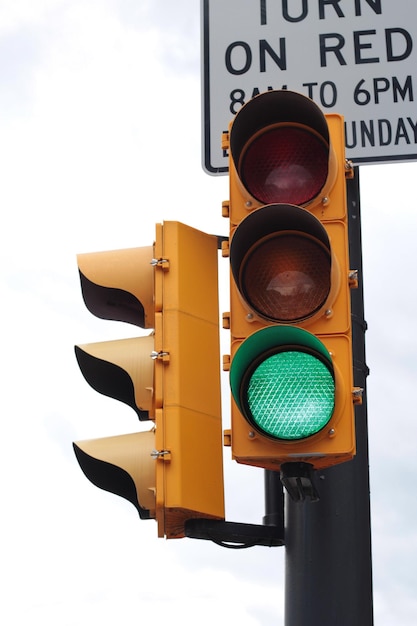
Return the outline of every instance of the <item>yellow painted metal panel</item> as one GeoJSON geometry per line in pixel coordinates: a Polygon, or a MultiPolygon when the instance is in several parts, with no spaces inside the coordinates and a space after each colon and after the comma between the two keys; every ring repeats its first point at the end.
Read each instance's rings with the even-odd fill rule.
{"type": "Polygon", "coordinates": [[[167,537],[183,536],[183,523],[189,517],[211,517],[224,518],[221,409],[220,398],[220,364],[217,259],[217,238],[176,222],[164,222],[163,227],[163,242],[162,257],[170,265],[157,268],[156,281],[162,280],[162,340],[157,336],[157,342],[164,356],[156,361],[156,378],[162,377],[163,391],[163,405],[157,419],[157,443],[165,453],[157,460],[157,485],[164,484],[164,529],[159,528],[159,534],[165,533],[167,537]]]}

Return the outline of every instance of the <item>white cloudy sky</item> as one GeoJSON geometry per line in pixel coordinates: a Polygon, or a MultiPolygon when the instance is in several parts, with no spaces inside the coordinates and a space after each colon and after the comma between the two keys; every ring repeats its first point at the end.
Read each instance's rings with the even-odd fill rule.
{"type": "MultiPolygon", "coordinates": [[[[129,626],[146,620],[158,625],[178,618],[185,625],[230,621],[247,626],[283,625],[284,549],[257,548],[239,551],[226,550],[204,541],[158,541],[154,522],[140,522],[131,504],[93,487],[83,476],[72,453],[71,441],[133,431],[138,426],[132,410],[92,391],[79,372],[73,352],[73,344],[133,335],[134,329],[96,319],[83,307],[74,255],[80,252],[146,245],[153,241],[155,221],[175,219],[209,232],[226,234],[227,225],[221,217],[221,201],[227,198],[227,179],[208,177],[201,169],[199,2],[183,0],[0,0],[0,156],[2,339],[2,496],[0,564],[2,578],[0,617],[3,624],[86,626],[92,623],[129,626]]],[[[415,332],[417,204],[415,198],[417,164],[362,166],[361,177],[367,345],[369,404],[375,607],[376,625],[414,626],[417,620],[417,542],[415,480],[417,473],[417,426],[415,402],[417,337],[415,332]]],[[[262,471],[233,465],[225,453],[227,519],[260,523],[263,513],[262,471]]]]}

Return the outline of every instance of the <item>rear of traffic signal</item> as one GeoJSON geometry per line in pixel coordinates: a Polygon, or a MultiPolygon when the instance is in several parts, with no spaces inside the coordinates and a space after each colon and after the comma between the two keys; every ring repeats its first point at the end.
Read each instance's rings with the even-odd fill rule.
{"type": "Polygon", "coordinates": [[[239,111],[223,138],[223,148],[229,149],[230,200],[224,203],[223,213],[230,221],[229,241],[224,247],[224,255],[230,257],[230,312],[224,315],[224,326],[231,331],[231,355],[225,358],[224,369],[230,369],[232,408],[230,441],[233,458],[242,463],[276,470],[286,463],[296,462],[307,463],[314,468],[323,468],[351,459],[355,452],[354,404],[358,397],[353,385],[353,373],[350,304],[350,289],[355,286],[355,274],[349,268],[346,192],[346,176],[353,172],[345,158],[343,118],[336,114],[324,115],[311,99],[290,91],[271,91],[257,96],[239,111]]]}
{"type": "Polygon", "coordinates": [[[77,361],[86,380],[95,390],[129,405],[140,421],[149,421],[151,428],[143,431],[74,443],[75,454],[84,473],[94,485],[125,498],[135,506],[141,519],[157,519],[159,537],[174,538],[184,536],[185,521],[194,518],[224,519],[224,509],[220,396],[217,259],[217,238],[176,222],[157,224],[155,243],[148,247],[78,255],[78,262],[82,292],[86,306],[94,315],[106,319],[127,322],[149,330],[148,336],[75,346],[77,361]]]}

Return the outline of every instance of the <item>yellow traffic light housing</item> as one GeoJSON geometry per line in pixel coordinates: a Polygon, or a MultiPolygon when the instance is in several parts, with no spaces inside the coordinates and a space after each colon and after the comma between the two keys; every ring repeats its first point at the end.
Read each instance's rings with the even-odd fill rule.
{"type": "Polygon", "coordinates": [[[355,452],[354,399],[350,307],[350,288],[356,283],[349,267],[345,176],[352,171],[345,161],[343,118],[336,114],[324,115],[314,102],[299,94],[285,90],[267,92],[254,98],[239,111],[223,139],[223,147],[229,150],[230,200],[224,204],[224,215],[230,218],[230,240],[224,247],[224,255],[231,258],[230,314],[225,315],[225,326],[231,330],[231,357],[225,360],[225,369],[229,369],[232,395],[231,444],[233,458],[239,462],[275,470],[290,462],[308,463],[315,468],[323,468],[351,459],[355,452]]]}
{"type": "Polygon", "coordinates": [[[158,523],[158,536],[170,538],[183,537],[185,521],[194,518],[224,519],[224,508],[220,393],[217,258],[217,238],[176,222],[157,224],[155,244],[144,248],[80,255],[78,259],[83,296],[88,309],[98,317],[129,322],[143,328],[154,328],[151,335],[107,342],[76,346],[76,356],[83,375],[95,390],[124,402],[133,408],[140,420],[153,420],[153,428],[149,431],[74,443],[74,449],[81,468],[94,485],[124,497],[133,503],[142,519],[155,518],[158,523]]]}

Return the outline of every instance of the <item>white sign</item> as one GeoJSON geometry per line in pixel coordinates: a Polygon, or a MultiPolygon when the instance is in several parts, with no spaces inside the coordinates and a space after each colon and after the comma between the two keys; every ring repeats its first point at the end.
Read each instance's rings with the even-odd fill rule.
{"type": "Polygon", "coordinates": [[[202,0],[203,124],[204,167],[209,174],[221,174],[228,171],[227,156],[221,149],[221,134],[242,105],[257,94],[270,89],[287,88],[311,97],[325,112],[338,112],[345,116],[347,156],[357,164],[397,161],[417,160],[417,0],[202,0]]]}

